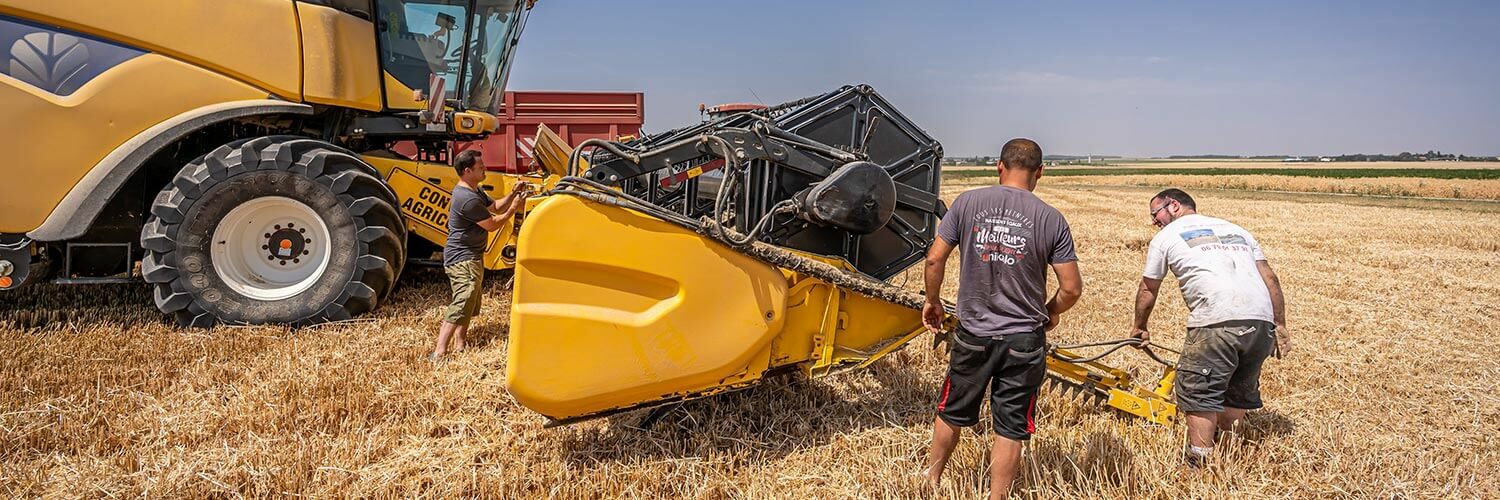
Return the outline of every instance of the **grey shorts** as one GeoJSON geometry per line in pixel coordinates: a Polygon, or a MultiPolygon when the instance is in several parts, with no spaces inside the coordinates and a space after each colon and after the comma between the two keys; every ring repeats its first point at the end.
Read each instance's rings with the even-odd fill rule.
{"type": "Polygon", "coordinates": [[[1175,392],[1180,410],[1191,412],[1219,412],[1226,408],[1245,409],[1257,409],[1262,407],[1259,387],[1260,367],[1275,347],[1275,331],[1273,323],[1257,320],[1223,322],[1203,327],[1189,328],[1178,368],[1175,392]]]}

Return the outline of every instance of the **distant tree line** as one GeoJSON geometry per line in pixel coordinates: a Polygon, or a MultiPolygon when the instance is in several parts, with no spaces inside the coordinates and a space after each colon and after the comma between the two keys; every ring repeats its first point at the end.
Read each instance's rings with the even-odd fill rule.
{"type": "Polygon", "coordinates": [[[999,157],[984,156],[962,157],[950,157],[943,157],[943,165],[986,165],[993,164],[999,157]]]}
{"type": "Polygon", "coordinates": [[[1416,162],[1427,161],[1500,161],[1500,157],[1490,156],[1471,156],[1462,154],[1444,153],[1440,151],[1430,150],[1424,154],[1420,153],[1402,152],[1396,155],[1376,154],[1353,154],[1334,156],[1332,161],[1343,161],[1358,162],[1381,161],[1416,162]]]}
{"type": "MultiPolygon", "coordinates": [[[[1425,153],[1402,152],[1398,154],[1369,154],[1361,153],[1332,156],[1262,155],[1229,155],[1223,154],[1173,155],[1156,158],[1172,160],[1287,160],[1310,161],[1359,162],[1378,162],[1469,161],[1492,162],[1500,161],[1500,156],[1475,156],[1442,152],[1435,150],[1430,150],[1425,153]]],[[[1107,160],[1118,160],[1124,157],[1115,155],[1045,155],[1044,159],[1050,165],[1105,164],[1107,160]]],[[[944,165],[994,165],[999,156],[970,156],[968,157],[946,157],[942,160],[944,165]]]]}
{"type": "MultiPolygon", "coordinates": [[[[1120,159],[1124,157],[1116,155],[1044,155],[1043,160],[1053,164],[1103,164],[1105,160],[1120,159]]],[[[993,165],[999,160],[999,156],[976,156],[960,157],[948,156],[943,159],[943,165],[993,165]]]]}

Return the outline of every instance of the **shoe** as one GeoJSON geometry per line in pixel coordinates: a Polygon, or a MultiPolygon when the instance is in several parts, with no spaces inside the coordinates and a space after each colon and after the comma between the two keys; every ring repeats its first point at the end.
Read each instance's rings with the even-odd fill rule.
{"type": "Polygon", "coordinates": [[[1187,467],[1194,469],[1200,469],[1205,467],[1209,462],[1212,452],[1212,448],[1200,448],[1192,446],[1188,446],[1184,451],[1184,457],[1187,467]]]}

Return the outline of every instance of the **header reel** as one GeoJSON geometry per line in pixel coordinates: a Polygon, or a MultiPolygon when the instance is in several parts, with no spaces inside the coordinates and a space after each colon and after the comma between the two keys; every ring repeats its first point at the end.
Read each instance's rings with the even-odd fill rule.
{"type": "Polygon", "coordinates": [[[680,215],[732,229],[739,234],[721,238],[739,246],[752,240],[822,255],[842,257],[863,273],[884,280],[921,259],[935,234],[936,223],[946,208],[938,198],[942,146],[902,115],[869,86],[859,85],[762,109],[727,114],[704,123],[620,143],[598,140],[585,141],[578,146],[569,170],[573,174],[583,149],[596,148],[589,158],[590,167],[581,176],[680,215]]]}

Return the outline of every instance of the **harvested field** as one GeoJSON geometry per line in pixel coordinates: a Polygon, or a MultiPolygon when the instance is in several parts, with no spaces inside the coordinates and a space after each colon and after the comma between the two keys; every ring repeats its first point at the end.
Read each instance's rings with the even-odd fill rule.
{"type": "Polygon", "coordinates": [[[1216,176],[1178,175],[1071,176],[1050,176],[1046,181],[1061,185],[1130,186],[1229,189],[1237,190],[1303,192],[1341,194],[1481,200],[1500,200],[1500,180],[1409,178],[1333,178],[1269,175],[1220,175],[1216,176]]]}
{"type": "MultiPolygon", "coordinates": [[[[921,496],[920,482],[911,474],[921,469],[945,357],[919,341],[869,369],[810,382],[778,381],[744,392],[688,403],[649,430],[632,428],[640,413],[555,429],[508,398],[503,389],[507,293],[496,279],[487,280],[485,316],[476,323],[472,350],[440,365],[424,362],[447,289],[439,271],[411,272],[391,303],[361,322],[298,330],[270,327],[177,331],[155,312],[145,286],[77,288],[41,287],[0,298],[0,492],[7,496],[383,496],[792,498],[921,496]]],[[[1223,459],[1202,473],[1178,466],[1183,428],[1159,428],[1047,394],[1017,491],[1028,497],[1500,497],[1500,398],[1491,387],[1500,376],[1500,335],[1500,211],[1447,201],[1414,207],[1346,203],[1339,196],[1276,196],[1250,203],[1247,194],[1195,192],[1203,212],[1232,219],[1256,233],[1284,281],[1297,350],[1286,360],[1269,362],[1263,381],[1268,408],[1251,414],[1248,432],[1226,444],[1223,459]]],[[[1125,333],[1145,245],[1156,229],[1146,223],[1149,188],[1068,186],[1046,179],[1038,194],[1062,210],[1072,223],[1085,280],[1085,296],[1052,337],[1061,342],[1117,338],[1125,333]]],[[[966,433],[939,497],[972,498],[985,492],[987,440],[966,433]]],[[[1186,312],[1170,283],[1153,321],[1158,343],[1179,344],[1186,312]]],[[[1137,353],[1125,352],[1109,360],[1151,378],[1155,372],[1137,353]]],[[[948,199],[978,180],[966,179],[947,188],[948,199]]],[[[912,270],[905,285],[919,289],[919,273],[912,270]]]]}
{"type": "MultiPolygon", "coordinates": [[[[1473,200],[1500,200],[1500,169],[1425,169],[1277,168],[1197,169],[1181,168],[1049,167],[1044,174],[1047,183],[1058,185],[1093,186],[1127,186],[1201,188],[1258,191],[1271,191],[1473,200]]],[[[950,177],[963,182],[996,182],[995,168],[948,167],[950,177]]]]}
{"type": "MultiPolygon", "coordinates": [[[[1064,169],[1083,169],[1104,168],[1137,169],[1143,168],[1158,169],[1263,169],[1271,168],[1322,169],[1449,169],[1469,170],[1500,169],[1500,162],[1486,161],[1444,161],[1410,162],[1381,161],[1373,162],[1284,162],[1277,160],[1166,160],[1144,159],[1107,159],[1093,165],[1059,165],[1051,168],[1064,169]]],[[[956,165],[943,167],[947,170],[993,170],[994,165],[956,165]]]]}
{"type": "MultiPolygon", "coordinates": [[[[1423,169],[1415,168],[1403,169],[1387,168],[1383,169],[1365,168],[1227,168],[1124,168],[1110,167],[1088,168],[1057,167],[1049,169],[1052,176],[1128,176],[1170,175],[1175,176],[1280,176],[1347,179],[1364,178],[1417,178],[1440,179],[1470,179],[1489,180],[1500,179],[1500,169],[1423,169]]],[[[987,171],[970,171],[963,174],[991,175],[987,171]]]]}
{"type": "Polygon", "coordinates": [[[1388,168],[1405,169],[1412,168],[1435,169],[1500,169],[1500,162],[1484,161],[1436,161],[1414,162],[1381,161],[1365,162],[1320,162],[1316,161],[1298,162],[1286,162],[1279,160],[1223,160],[1213,159],[1191,160],[1108,160],[1107,163],[1123,167],[1182,168],[1276,168],[1284,167],[1294,168],[1366,168],[1377,169],[1388,168]]]}

